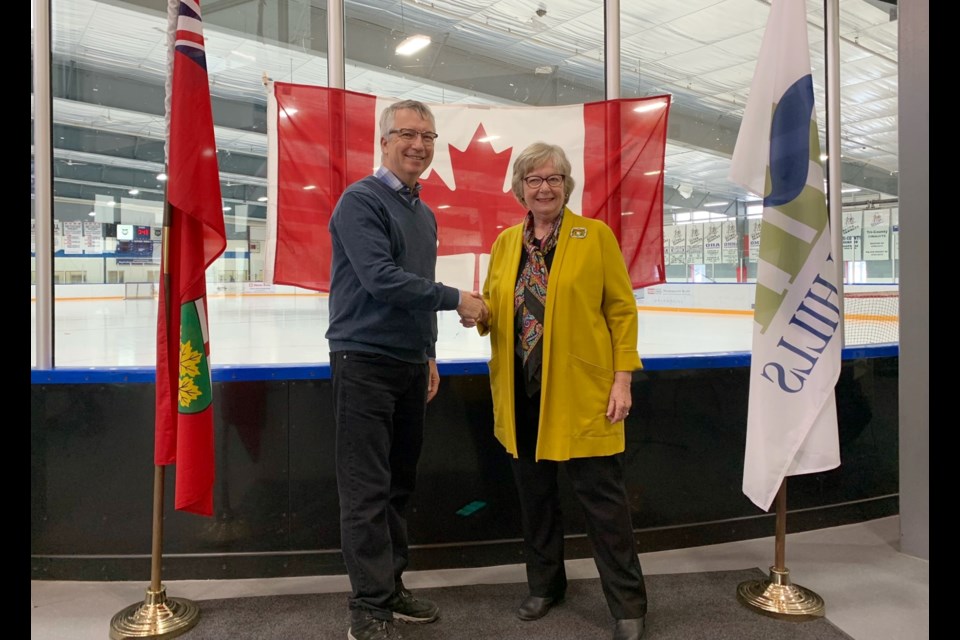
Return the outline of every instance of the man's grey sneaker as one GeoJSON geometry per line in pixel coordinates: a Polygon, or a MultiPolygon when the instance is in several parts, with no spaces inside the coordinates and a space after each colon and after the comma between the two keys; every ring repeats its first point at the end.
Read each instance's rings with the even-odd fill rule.
{"type": "Polygon", "coordinates": [[[418,598],[405,588],[400,586],[389,605],[394,615],[394,619],[408,623],[431,623],[439,618],[439,607],[432,601],[422,598],[418,598]]]}
{"type": "Polygon", "coordinates": [[[354,616],[347,635],[347,640],[403,640],[401,635],[392,621],[378,619],[368,614],[360,616],[354,616]]]}

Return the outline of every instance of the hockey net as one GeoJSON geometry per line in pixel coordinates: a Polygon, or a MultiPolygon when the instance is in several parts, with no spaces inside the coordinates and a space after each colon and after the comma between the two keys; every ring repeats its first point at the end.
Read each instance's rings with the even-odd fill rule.
{"type": "Polygon", "coordinates": [[[877,291],[869,292],[844,293],[844,345],[849,346],[899,342],[899,291],[877,291]]]}

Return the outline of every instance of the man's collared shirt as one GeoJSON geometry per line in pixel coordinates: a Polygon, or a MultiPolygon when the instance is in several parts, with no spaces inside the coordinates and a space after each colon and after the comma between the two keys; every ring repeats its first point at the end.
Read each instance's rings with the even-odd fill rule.
{"type": "Polygon", "coordinates": [[[384,166],[380,166],[376,171],[374,175],[389,187],[396,191],[408,201],[411,205],[415,205],[419,200],[419,194],[422,186],[418,181],[412,190],[404,183],[391,171],[384,166]]]}

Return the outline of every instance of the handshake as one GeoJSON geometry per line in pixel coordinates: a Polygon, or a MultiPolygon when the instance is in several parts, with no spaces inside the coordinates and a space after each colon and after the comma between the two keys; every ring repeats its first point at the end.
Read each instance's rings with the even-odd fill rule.
{"type": "Polygon", "coordinates": [[[460,321],[461,325],[467,328],[475,327],[478,323],[487,323],[489,316],[489,310],[479,292],[473,292],[461,290],[461,300],[459,305],[456,310],[460,317],[460,321]]]}

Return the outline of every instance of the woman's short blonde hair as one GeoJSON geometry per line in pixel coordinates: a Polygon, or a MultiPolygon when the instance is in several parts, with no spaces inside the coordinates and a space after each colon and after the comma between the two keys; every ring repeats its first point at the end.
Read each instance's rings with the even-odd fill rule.
{"type": "Polygon", "coordinates": [[[523,180],[530,172],[551,161],[558,172],[564,176],[564,204],[565,206],[575,186],[575,181],[571,176],[572,166],[565,153],[561,147],[543,142],[535,142],[522,151],[515,160],[513,165],[512,186],[512,192],[521,205],[526,206],[524,199],[524,184],[523,180]]]}

